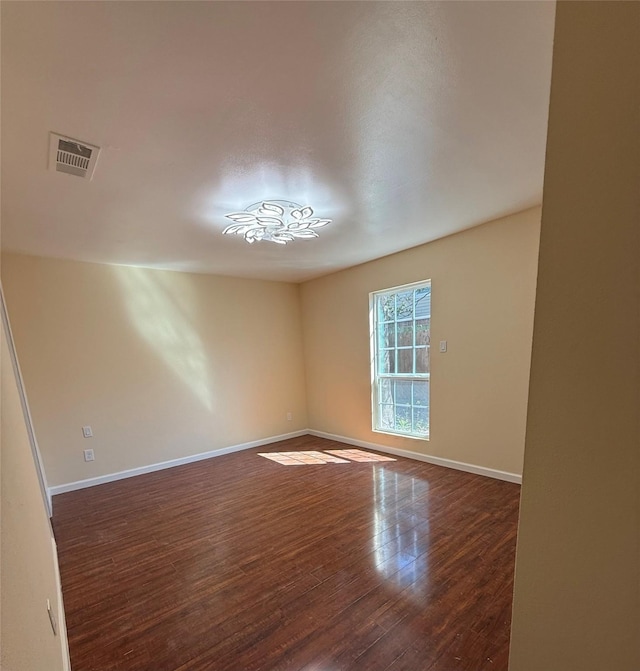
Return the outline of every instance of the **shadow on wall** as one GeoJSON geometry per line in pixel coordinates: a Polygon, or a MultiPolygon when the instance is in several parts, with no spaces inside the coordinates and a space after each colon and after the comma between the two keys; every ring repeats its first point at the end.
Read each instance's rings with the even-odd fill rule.
{"type": "Polygon", "coordinates": [[[182,380],[208,411],[213,411],[213,390],[208,371],[207,358],[201,337],[193,327],[191,319],[186,310],[151,273],[143,269],[130,267],[116,267],[116,273],[124,291],[126,308],[137,331],[159,356],[182,380]]]}

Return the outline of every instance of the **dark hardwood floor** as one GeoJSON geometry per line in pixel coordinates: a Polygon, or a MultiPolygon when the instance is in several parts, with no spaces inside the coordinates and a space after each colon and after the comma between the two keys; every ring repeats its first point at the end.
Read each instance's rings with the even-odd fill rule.
{"type": "Polygon", "coordinates": [[[308,436],[54,497],[54,527],[57,540],[73,671],[485,671],[506,671],[507,667],[519,486],[402,458],[390,462],[284,466],[259,456],[258,452],[350,448],[342,444],[308,436]]]}

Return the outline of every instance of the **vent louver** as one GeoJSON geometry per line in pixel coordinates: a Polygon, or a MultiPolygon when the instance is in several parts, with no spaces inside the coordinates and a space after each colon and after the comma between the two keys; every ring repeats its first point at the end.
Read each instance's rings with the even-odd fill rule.
{"type": "Polygon", "coordinates": [[[61,172],[86,179],[92,179],[100,149],[99,147],[77,140],[56,134],[52,132],[50,136],[49,169],[54,171],[61,172]]]}

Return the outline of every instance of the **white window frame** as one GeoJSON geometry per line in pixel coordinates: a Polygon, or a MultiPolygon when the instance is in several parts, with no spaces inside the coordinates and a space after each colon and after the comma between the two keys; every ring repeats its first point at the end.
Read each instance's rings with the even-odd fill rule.
{"type": "MultiPolygon", "coordinates": [[[[378,370],[380,361],[378,344],[380,339],[378,335],[379,326],[378,319],[377,302],[380,297],[413,291],[426,287],[431,288],[431,279],[412,283],[369,293],[370,333],[372,409],[372,428],[374,432],[423,440],[429,440],[430,428],[430,393],[427,408],[427,434],[400,430],[396,428],[390,429],[382,426],[379,409],[380,405],[380,392],[381,380],[426,381],[430,390],[430,371],[426,373],[382,373],[378,370]]],[[[410,348],[414,351],[414,362],[415,360],[415,313],[411,319],[414,325],[413,344],[410,348]]],[[[405,349],[403,347],[398,347],[397,340],[393,350],[405,349]]],[[[393,323],[400,323],[404,320],[398,320],[396,315],[393,323]]],[[[410,407],[413,415],[413,398],[410,407]]],[[[430,325],[431,315],[431,309],[428,316],[430,325]]]]}

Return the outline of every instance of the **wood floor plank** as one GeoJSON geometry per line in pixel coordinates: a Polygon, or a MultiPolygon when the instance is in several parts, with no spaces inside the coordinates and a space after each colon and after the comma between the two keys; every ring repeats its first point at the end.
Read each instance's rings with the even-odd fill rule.
{"type": "Polygon", "coordinates": [[[308,435],[268,446],[181,466],[54,497],[53,523],[57,541],[73,671],[367,671],[506,671],[507,666],[519,491],[516,485],[401,458],[387,462],[283,466],[256,453],[344,449],[342,444],[308,435]]]}

